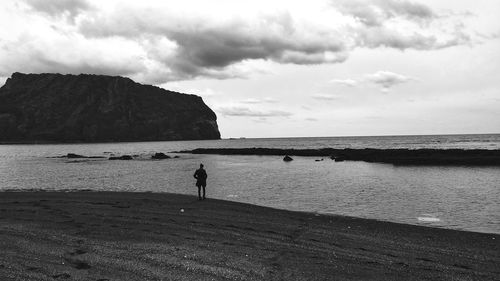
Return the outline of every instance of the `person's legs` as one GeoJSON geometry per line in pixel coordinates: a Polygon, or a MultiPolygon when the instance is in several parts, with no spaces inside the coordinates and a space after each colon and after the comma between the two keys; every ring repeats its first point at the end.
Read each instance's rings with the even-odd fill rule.
{"type": "Polygon", "coordinates": [[[201,186],[200,185],[196,186],[198,187],[198,199],[201,200],[202,200],[201,193],[201,186]]]}
{"type": "Polygon", "coordinates": [[[203,199],[206,199],[205,194],[205,185],[203,185],[203,199]]]}

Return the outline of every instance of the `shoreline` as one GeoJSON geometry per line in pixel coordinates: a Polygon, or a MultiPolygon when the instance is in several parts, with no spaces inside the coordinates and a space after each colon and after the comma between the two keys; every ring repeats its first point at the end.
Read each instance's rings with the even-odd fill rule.
{"type": "Polygon", "coordinates": [[[73,280],[160,280],[167,277],[176,280],[338,280],[500,280],[500,270],[496,269],[500,261],[500,235],[436,228],[341,216],[290,211],[215,199],[198,202],[194,196],[167,193],[113,192],[57,192],[10,191],[0,193],[0,251],[5,254],[0,256],[0,280],[40,280],[65,278],[73,280]]]}
{"type": "MultiPolygon", "coordinates": [[[[423,224],[402,222],[366,217],[360,217],[334,213],[311,211],[287,209],[257,204],[238,201],[234,201],[229,199],[221,199],[211,198],[211,200],[216,200],[231,203],[241,204],[253,206],[260,208],[267,208],[272,210],[281,211],[301,213],[313,216],[325,216],[342,217],[348,219],[354,219],[365,220],[383,223],[390,223],[400,225],[414,226],[427,228],[440,229],[463,232],[477,233],[490,235],[500,235],[500,233],[484,231],[461,229],[448,228],[443,226],[439,226],[428,224],[423,224]]],[[[5,189],[0,191],[0,195],[6,193],[80,193],[105,193],[118,194],[122,193],[131,194],[161,194],[168,195],[191,196],[197,197],[195,195],[191,195],[180,193],[163,192],[153,191],[134,191],[132,190],[128,191],[104,190],[82,189],[61,189],[55,190],[33,189],[5,189]]]]}
{"type": "Polygon", "coordinates": [[[358,149],[351,149],[347,148],[343,149],[328,148],[316,149],[288,149],[266,148],[257,148],[199,148],[192,150],[174,151],[174,153],[207,154],[230,155],[285,156],[303,156],[328,157],[336,161],[363,161],[371,163],[386,163],[396,165],[449,166],[500,166],[500,150],[474,149],[466,150],[468,149],[376,149],[372,148],[358,149]]]}

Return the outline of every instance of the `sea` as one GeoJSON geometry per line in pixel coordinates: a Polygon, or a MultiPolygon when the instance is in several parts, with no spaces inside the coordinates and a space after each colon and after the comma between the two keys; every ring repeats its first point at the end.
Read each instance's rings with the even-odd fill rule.
{"type": "Polygon", "coordinates": [[[254,147],[277,148],[387,148],[482,149],[495,150],[500,149],[500,134],[475,135],[378,136],[356,137],[271,138],[253,139],[248,138],[196,141],[135,142],[125,143],[0,145],[0,191],[19,190],[76,191],[81,190],[100,191],[163,192],[196,195],[194,172],[202,162],[208,173],[207,197],[254,204],[276,208],[322,214],[342,215],[417,225],[500,234],[500,167],[454,166],[406,166],[358,161],[335,162],[328,158],[310,157],[293,157],[294,161],[284,162],[280,156],[197,155],[172,152],[200,148],[249,148],[254,147]],[[76,159],[58,158],[68,153],[107,157],[102,159],[76,159]],[[151,155],[158,152],[180,157],[164,160],[152,160],[151,155]],[[126,155],[135,155],[134,161],[106,160],[110,156],[126,155]]]}

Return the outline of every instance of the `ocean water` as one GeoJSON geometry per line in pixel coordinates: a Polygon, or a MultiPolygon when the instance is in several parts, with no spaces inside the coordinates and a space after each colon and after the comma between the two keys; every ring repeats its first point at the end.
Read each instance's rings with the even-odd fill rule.
{"type": "Polygon", "coordinates": [[[193,174],[199,163],[204,163],[209,176],[207,189],[208,197],[243,202],[284,209],[351,216],[413,224],[500,234],[500,167],[398,166],[357,161],[335,162],[327,158],[322,161],[315,157],[294,157],[294,161],[285,164],[280,156],[233,156],[177,154],[181,158],[164,160],[150,160],[151,155],[157,152],[167,152],[204,147],[220,147],[319,148],[327,147],[342,148],[427,148],[500,149],[500,135],[412,136],[323,138],[248,139],[204,141],[156,142],[85,144],[25,145],[0,145],[0,191],[13,189],[142,191],[182,193],[196,195],[197,191],[193,174]],[[74,159],[54,158],[68,153],[75,153],[89,156],[136,155],[136,159],[131,161],[112,161],[105,159],[74,159]]]}

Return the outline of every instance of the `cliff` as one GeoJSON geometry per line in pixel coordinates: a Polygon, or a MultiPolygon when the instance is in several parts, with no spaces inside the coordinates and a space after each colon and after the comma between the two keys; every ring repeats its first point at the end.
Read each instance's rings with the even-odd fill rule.
{"type": "Polygon", "coordinates": [[[168,91],[154,86],[138,84],[127,78],[112,76],[94,75],[28,74],[14,73],[0,89],[0,142],[88,142],[133,141],[186,140],[209,139],[219,139],[220,135],[216,121],[216,115],[203,101],[201,97],[168,91]]]}

